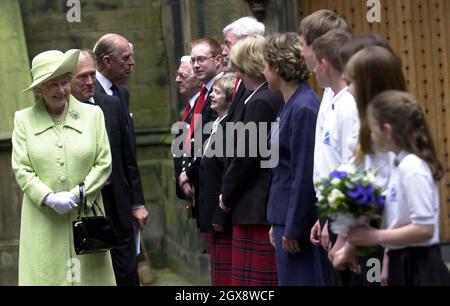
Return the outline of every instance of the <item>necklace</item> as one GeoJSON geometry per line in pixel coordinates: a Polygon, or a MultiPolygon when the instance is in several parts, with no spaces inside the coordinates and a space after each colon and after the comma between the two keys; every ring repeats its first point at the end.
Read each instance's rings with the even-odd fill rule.
{"type": "Polygon", "coordinates": [[[54,119],[53,120],[54,124],[58,126],[63,124],[65,118],[63,116],[63,118],[58,120],[54,119]]]}

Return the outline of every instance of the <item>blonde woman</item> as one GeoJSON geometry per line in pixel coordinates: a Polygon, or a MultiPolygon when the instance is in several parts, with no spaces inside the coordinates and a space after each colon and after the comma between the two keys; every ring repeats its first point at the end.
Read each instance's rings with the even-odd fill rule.
{"type": "MultiPolygon", "coordinates": [[[[262,156],[261,152],[257,152],[256,157],[237,157],[233,159],[223,178],[221,205],[225,211],[231,212],[233,228],[232,249],[232,285],[241,286],[278,285],[275,257],[275,251],[269,240],[268,232],[270,227],[266,215],[268,190],[270,183],[270,169],[261,167],[262,156]]],[[[250,36],[239,41],[231,51],[230,61],[247,88],[253,92],[246,100],[239,119],[243,124],[255,123],[258,128],[258,138],[265,141],[268,135],[260,134],[263,130],[259,128],[263,123],[270,127],[283,103],[283,99],[280,93],[270,91],[264,75],[263,53],[264,43],[264,38],[260,36],[250,36]]],[[[245,133],[237,137],[243,137],[241,143],[246,143],[246,153],[250,148],[250,139],[245,138],[245,133]]],[[[261,147],[253,144],[252,148],[261,147]]]]}

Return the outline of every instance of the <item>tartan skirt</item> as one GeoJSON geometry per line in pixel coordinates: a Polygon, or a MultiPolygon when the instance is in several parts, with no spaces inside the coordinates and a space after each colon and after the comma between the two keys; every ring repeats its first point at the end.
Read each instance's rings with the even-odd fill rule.
{"type": "Polygon", "coordinates": [[[277,286],[278,284],[275,251],[274,247],[270,244],[268,232],[271,226],[265,225],[233,225],[232,246],[232,279],[231,281],[233,286],[277,286]]]}
{"type": "Polygon", "coordinates": [[[223,233],[215,232],[206,234],[206,236],[208,243],[208,251],[210,256],[211,272],[211,286],[231,286],[231,261],[232,253],[231,249],[232,241],[231,233],[223,233]]]}

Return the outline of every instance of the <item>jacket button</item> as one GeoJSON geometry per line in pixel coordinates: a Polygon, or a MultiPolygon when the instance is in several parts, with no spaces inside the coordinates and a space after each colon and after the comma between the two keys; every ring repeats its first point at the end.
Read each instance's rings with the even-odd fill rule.
{"type": "Polygon", "coordinates": [[[61,148],[63,147],[63,143],[59,141],[58,143],[57,141],[57,145],[60,149],[61,148]]]}
{"type": "Polygon", "coordinates": [[[66,177],[64,176],[60,176],[59,179],[60,182],[64,182],[66,179],[66,177]]]}

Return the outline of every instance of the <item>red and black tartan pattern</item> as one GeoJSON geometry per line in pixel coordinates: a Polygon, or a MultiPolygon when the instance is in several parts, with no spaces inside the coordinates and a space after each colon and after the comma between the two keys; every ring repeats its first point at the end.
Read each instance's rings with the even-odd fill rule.
{"type": "Polygon", "coordinates": [[[271,226],[263,225],[233,225],[232,254],[232,286],[278,286],[275,249],[270,243],[268,233],[271,226]]]}
{"type": "Polygon", "coordinates": [[[211,273],[211,282],[212,286],[231,286],[231,250],[232,240],[231,233],[209,233],[211,234],[206,234],[208,243],[208,250],[210,255],[211,273]]]}

